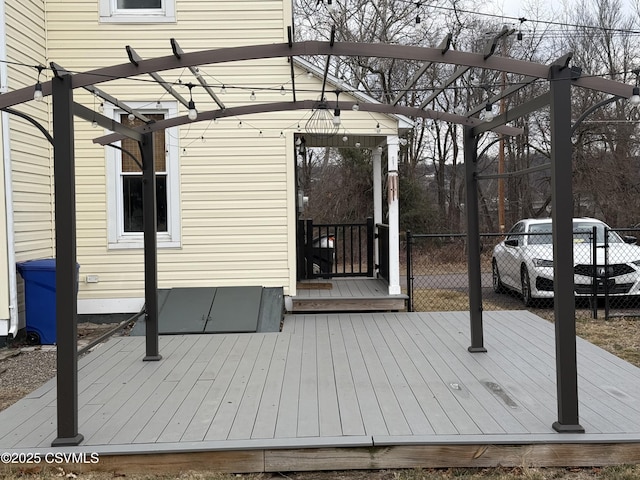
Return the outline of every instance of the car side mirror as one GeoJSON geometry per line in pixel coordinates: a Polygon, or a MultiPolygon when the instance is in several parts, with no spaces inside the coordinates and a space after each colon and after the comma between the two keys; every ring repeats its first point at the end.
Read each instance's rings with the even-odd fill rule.
{"type": "Polygon", "coordinates": [[[518,245],[518,239],[508,239],[504,241],[504,243],[505,245],[513,247],[517,247],[518,245]]]}
{"type": "Polygon", "coordinates": [[[633,236],[623,236],[623,239],[625,243],[630,244],[636,244],[637,242],[637,238],[633,236]]]}

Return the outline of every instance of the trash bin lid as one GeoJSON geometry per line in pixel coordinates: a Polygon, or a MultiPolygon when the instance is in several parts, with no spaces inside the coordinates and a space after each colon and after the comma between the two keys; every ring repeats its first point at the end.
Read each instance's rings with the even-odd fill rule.
{"type": "Polygon", "coordinates": [[[56,258],[46,258],[44,259],[31,260],[17,263],[17,268],[20,272],[23,271],[55,271],[56,267],[56,258]]]}

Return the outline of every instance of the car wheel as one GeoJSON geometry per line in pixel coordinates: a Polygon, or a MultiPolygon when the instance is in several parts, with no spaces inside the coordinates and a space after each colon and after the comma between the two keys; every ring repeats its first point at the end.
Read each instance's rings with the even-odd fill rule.
{"type": "Polygon", "coordinates": [[[530,279],[529,274],[527,268],[523,265],[521,269],[521,276],[522,296],[525,307],[530,307],[532,303],[531,288],[530,279]]]}
{"type": "Polygon", "coordinates": [[[496,260],[494,259],[492,263],[492,281],[493,289],[495,293],[505,293],[506,289],[504,285],[501,280],[496,260]]]}

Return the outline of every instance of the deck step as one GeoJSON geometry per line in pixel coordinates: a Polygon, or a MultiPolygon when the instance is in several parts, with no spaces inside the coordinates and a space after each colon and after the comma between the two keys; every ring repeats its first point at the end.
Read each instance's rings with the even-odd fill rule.
{"type": "Polygon", "coordinates": [[[404,295],[397,296],[377,297],[366,298],[362,297],[353,298],[343,297],[309,297],[301,298],[297,297],[293,298],[292,312],[370,312],[401,311],[406,308],[406,301],[408,297],[404,295]]]}

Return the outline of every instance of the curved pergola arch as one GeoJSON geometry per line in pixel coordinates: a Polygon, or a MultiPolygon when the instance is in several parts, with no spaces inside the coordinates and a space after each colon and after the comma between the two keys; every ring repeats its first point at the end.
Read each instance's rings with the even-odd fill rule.
{"type": "MultiPolygon", "coordinates": [[[[417,108],[375,103],[359,103],[363,111],[428,118],[463,125],[467,195],[467,210],[471,332],[471,352],[485,352],[482,336],[482,311],[479,262],[480,253],[477,211],[477,136],[488,129],[511,136],[520,130],[503,124],[550,103],[552,148],[551,171],[555,252],[572,251],[571,212],[567,206],[572,203],[571,180],[571,116],[571,87],[575,85],[612,95],[616,98],[630,98],[633,92],[633,86],[597,77],[582,76],[580,70],[569,67],[570,54],[549,65],[502,57],[437,48],[366,43],[307,41],[225,48],[169,55],[146,60],[139,59],[82,73],[71,74],[54,66],[55,78],[41,84],[43,95],[53,97],[54,165],[56,225],[58,352],[58,438],[53,442],[55,446],[76,445],[84,439],[78,430],[77,352],[76,348],[77,312],[75,300],[76,268],[74,145],[73,114],[88,120],[96,119],[99,125],[116,133],[97,138],[93,142],[106,145],[130,136],[140,143],[146,188],[145,201],[155,206],[155,190],[152,143],[152,132],[193,122],[184,116],[131,128],[73,102],[73,89],[88,88],[114,80],[182,68],[239,61],[284,57],[329,55],[391,58],[486,69],[522,75],[532,80],[541,79],[549,82],[549,92],[486,123],[476,118],[417,108]]],[[[558,420],[553,427],[560,432],[584,432],[578,421],[578,413],[575,335],[575,306],[572,300],[573,265],[568,255],[554,258],[556,276],[561,279],[555,282],[556,354],[558,389],[558,420]]],[[[318,101],[300,101],[257,104],[201,112],[196,121],[278,111],[317,108],[318,101]]],[[[157,273],[155,269],[145,273],[145,288],[156,302],[147,305],[147,328],[147,360],[159,360],[157,321],[157,273]]],[[[0,95],[0,111],[33,100],[34,85],[0,95]]],[[[155,262],[155,211],[145,219],[145,258],[155,262]]],[[[342,108],[350,107],[353,103],[343,102],[342,108]]]]}

